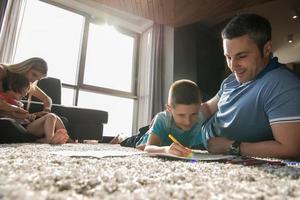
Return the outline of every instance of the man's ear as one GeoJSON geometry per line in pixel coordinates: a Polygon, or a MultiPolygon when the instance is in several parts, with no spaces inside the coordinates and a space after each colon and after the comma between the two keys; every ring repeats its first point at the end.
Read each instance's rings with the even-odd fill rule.
{"type": "Polygon", "coordinates": [[[269,41],[264,45],[263,54],[264,57],[269,57],[272,52],[272,44],[271,40],[269,41]]]}

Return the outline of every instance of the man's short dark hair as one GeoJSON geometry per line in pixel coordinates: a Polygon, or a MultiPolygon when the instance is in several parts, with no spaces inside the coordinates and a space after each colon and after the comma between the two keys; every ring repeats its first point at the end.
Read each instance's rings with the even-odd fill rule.
{"type": "Polygon", "coordinates": [[[262,53],[263,53],[263,49],[265,44],[269,41],[271,40],[271,34],[272,30],[270,22],[265,18],[259,15],[255,14],[239,14],[229,21],[229,22],[222,31],[222,38],[225,39],[231,39],[242,36],[248,34],[250,38],[254,41],[261,52],[262,53]]]}
{"type": "Polygon", "coordinates": [[[180,80],[176,81],[171,85],[169,92],[168,102],[171,106],[175,107],[178,104],[190,105],[193,104],[199,104],[201,103],[201,99],[200,90],[196,83],[193,82],[193,81],[185,79],[180,80]]]}

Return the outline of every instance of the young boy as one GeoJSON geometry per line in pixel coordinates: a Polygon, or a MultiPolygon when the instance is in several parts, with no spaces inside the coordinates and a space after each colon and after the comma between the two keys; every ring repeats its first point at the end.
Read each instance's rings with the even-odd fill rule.
{"type": "Polygon", "coordinates": [[[135,147],[150,153],[169,153],[182,156],[189,155],[192,151],[186,147],[202,146],[201,126],[204,120],[201,108],[201,97],[199,88],[193,81],[182,79],[184,80],[179,80],[173,83],[170,88],[168,98],[168,102],[166,106],[166,110],[157,114],[153,120],[148,131],[145,134],[145,130],[139,130],[144,131],[137,135],[127,139],[120,144],[126,146],[126,142],[131,141],[135,142],[135,147]],[[179,142],[174,142],[168,137],[169,133],[179,142]]]}
{"type": "MultiPolygon", "coordinates": [[[[69,137],[65,128],[60,118],[52,113],[48,113],[36,119],[36,114],[29,114],[27,118],[19,122],[26,128],[28,132],[40,138],[36,142],[55,144],[61,144],[66,143],[69,137]]],[[[30,88],[30,83],[27,78],[19,74],[14,73],[10,73],[3,81],[3,92],[0,92],[0,98],[6,102],[19,107],[23,107],[23,103],[20,100],[27,94],[30,88]]]]}

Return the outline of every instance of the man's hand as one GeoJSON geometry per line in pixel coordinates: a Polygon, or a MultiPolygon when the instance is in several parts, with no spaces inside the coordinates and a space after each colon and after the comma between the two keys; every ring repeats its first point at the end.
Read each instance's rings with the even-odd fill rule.
{"type": "Polygon", "coordinates": [[[209,153],[218,154],[226,154],[229,152],[227,152],[230,146],[233,142],[233,141],[223,137],[215,137],[210,139],[209,138],[208,145],[208,149],[209,153]]]}

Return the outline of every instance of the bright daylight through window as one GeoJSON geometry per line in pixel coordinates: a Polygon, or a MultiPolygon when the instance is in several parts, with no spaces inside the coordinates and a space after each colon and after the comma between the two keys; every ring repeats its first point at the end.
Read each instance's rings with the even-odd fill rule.
{"type": "Polygon", "coordinates": [[[67,105],[74,105],[82,107],[104,110],[109,113],[108,122],[104,127],[103,136],[113,136],[119,133],[132,134],[132,127],[135,114],[134,112],[136,104],[136,68],[135,64],[137,43],[138,43],[137,34],[130,31],[117,28],[112,25],[95,23],[88,15],[80,12],[68,10],[61,7],[37,0],[31,0],[27,2],[16,46],[14,62],[17,62],[32,57],[42,57],[47,61],[49,68],[48,76],[61,79],[63,85],[62,94],[62,104],[67,105]]]}

